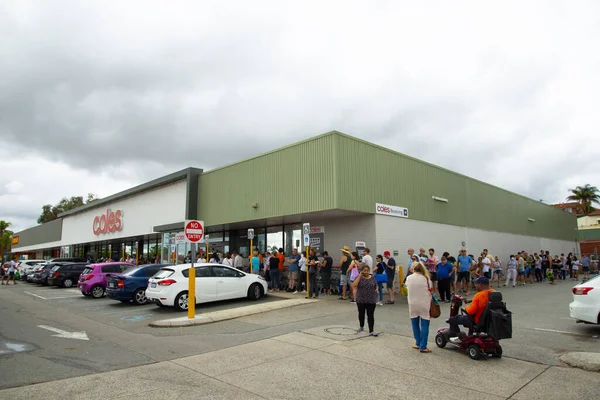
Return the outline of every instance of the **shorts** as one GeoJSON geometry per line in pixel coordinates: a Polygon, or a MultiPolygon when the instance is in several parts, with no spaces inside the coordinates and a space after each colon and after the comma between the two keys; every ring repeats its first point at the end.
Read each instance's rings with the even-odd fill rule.
{"type": "Polygon", "coordinates": [[[525,275],[525,271],[518,270],[518,276],[523,276],[525,275]]]}
{"type": "Polygon", "coordinates": [[[437,276],[437,272],[431,272],[430,270],[430,279],[433,283],[434,282],[438,280],[437,276]]]}
{"type": "Polygon", "coordinates": [[[590,267],[588,267],[584,266],[583,269],[584,272],[589,272],[590,271],[590,267]]]}
{"type": "Polygon", "coordinates": [[[466,282],[470,282],[470,273],[469,271],[465,271],[463,272],[459,272],[458,276],[458,280],[459,282],[465,280],[466,282]]]}
{"type": "Polygon", "coordinates": [[[299,276],[299,272],[297,271],[293,271],[291,272],[290,273],[290,278],[288,279],[293,280],[297,280],[299,276]]]}
{"type": "Polygon", "coordinates": [[[346,275],[340,275],[340,285],[345,286],[348,284],[348,276],[346,275]]]}
{"type": "Polygon", "coordinates": [[[393,283],[395,275],[395,272],[390,272],[392,273],[387,273],[387,281],[386,285],[387,289],[393,289],[393,283]]]}
{"type": "Polygon", "coordinates": [[[495,271],[494,269],[494,274],[497,275],[503,275],[503,273],[502,269],[496,269],[495,271]]]}
{"type": "Polygon", "coordinates": [[[491,272],[487,271],[489,272],[485,272],[484,271],[483,276],[489,279],[491,279],[491,272]]]}
{"type": "Polygon", "coordinates": [[[530,273],[530,269],[529,267],[525,267],[525,275],[529,275],[530,273]]]}
{"type": "Polygon", "coordinates": [[[13,271],[9,271],[8,274],[10,277],[14,276],[15,274],[15,272],[13,271]]]}

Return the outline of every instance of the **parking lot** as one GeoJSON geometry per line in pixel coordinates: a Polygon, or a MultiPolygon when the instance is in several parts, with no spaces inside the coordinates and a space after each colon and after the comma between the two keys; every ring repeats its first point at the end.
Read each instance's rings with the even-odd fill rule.
{"type": "MultiPolygon", "coordinates": [[[[178,312],[172,307],[161,308],[154,304],[136,305],[132,303],[124,303],[105,297],[98,299],[83,296],[77,288],[68,288],[49,287],[27,283],[21,283],[13,287],[4,287],[8,290],[14,291],[15,295],[21,295],[70,312],[98,322],[128,330],[134,331],[147,327],[150,322],[158,320],[185,316],[186,312],[178,312]]],[[[281,300],[281,298],[273,296],[265,296],[256,302],[251,302],[246,299],[241,299],[196,305],[196,314],[222,310],[247,305],[281,300]]]]}

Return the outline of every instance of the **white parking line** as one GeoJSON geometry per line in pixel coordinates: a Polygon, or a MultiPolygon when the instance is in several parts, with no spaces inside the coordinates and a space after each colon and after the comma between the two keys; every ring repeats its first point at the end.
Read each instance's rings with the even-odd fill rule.
{"type": "Polygon", "coordinates": [[[33,293],[27,292],[29,291],[24,291],[24,293],[37,297],[44,300],[48,300],[46,298],[33,293]]]}
{"type": "Polygon", "coordinates": [[[82,297],[82,295],[81,294],[77,295],[68,296],[50,297],[46,297],[33,293],[26,291],[23,292],[25,293],[41,299],[44,300],[66,299],[71,298],[75,298],[82,297]]]}

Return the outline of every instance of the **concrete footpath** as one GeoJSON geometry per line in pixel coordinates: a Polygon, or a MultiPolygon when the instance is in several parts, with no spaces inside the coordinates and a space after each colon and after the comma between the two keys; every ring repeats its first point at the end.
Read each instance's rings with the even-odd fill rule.
{"type": "Polygon", "coordinates": [[[473,361],[462,351],[432,347],[433,353],[423,354],[411,348],[413,340],[403,336],[384,334],[376,338],[357,335],[352,329],[344,327],[321,327],[302,332],[297,332],[204,354],[154,364],[0,391],[0,398],[13,400],[58,399],[239,399],[313,399],[330,398],[361,399],[367,398],[386,399],[567,399],[596,399],[600,390],[600,377],[597,373],[564,367],[548,366],[508,358],[473,361]]]}

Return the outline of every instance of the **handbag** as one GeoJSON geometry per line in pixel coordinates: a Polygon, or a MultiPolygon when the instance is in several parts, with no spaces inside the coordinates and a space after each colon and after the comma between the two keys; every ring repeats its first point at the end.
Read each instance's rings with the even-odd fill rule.
{"type": "MultiPolygon", "coordinates": [[[[433,318],[438,318],[441,314],[441,310],[439,304],[439,302],[436,297],[432,292],[432,296],[430,304],[430,317],[433,318]]],[[[429,290],[430,290],[429,280],[427,280],[428,291],[429,290]]]]}
{"type": "Polygon", "coordinates": [[[387,274],[385,273],[381,274],[376,274],[375,276],[377,284],[378,283],[387,283],[388,281],[387,274]]]}

